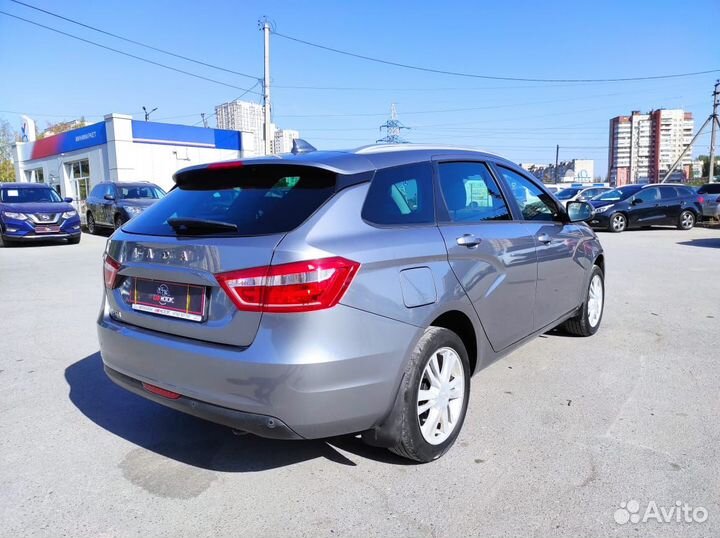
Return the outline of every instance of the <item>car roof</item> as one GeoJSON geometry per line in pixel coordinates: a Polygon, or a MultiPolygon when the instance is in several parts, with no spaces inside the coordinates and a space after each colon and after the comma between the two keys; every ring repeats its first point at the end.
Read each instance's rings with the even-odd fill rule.
{"type": "Polygon", "coordinates": [[[11,188],[15,189],[20,188],[20,189],[25,188],[52,188],[51,186],[43,183],[21,182],[9,182],[5,183],[0,183],[0,188],[11,188]]]}
{"type": "MultiPolygon", "coordinates": [[[[282,164],[318,167],[341,174],[357,174],[383,168],[428,161],[435,157],[446,156],[477,159],[492,159],[518,169],[516,164],[495,154],[461,146],[414,144],[373,144],[347,150],[313,151],[294,154],[290,153],[240,159],[238,162],[249,165],[254,164],[282,164]]],[[[208,163],[179,170],[175,175],[181,175],[188,171],[208,168],[208,163]]]]}

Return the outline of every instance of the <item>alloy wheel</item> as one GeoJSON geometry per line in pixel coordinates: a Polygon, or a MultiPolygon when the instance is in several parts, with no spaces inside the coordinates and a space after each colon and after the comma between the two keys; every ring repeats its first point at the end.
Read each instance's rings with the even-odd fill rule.
{"type": "Polygon", "coordinates": [[[621,214],[617,214],[612,217],[612,226],[613,230],[617,232],[621,232],[625,230],[626,224],[626,218],[621,214]]]}
{"type": "Polygon", "coordinates": [[[421,432],[423,437],[429,444],[438,445],[447,440],[456,428],[461,418],[465,396],[465,375],[462,362],[457,352],[449,347],[443,347],[431,354],[420,379],[417,402],[417,413],[421,432]]]}
{"type": "Polygon", "coordinates": [[[90,212],[87,216],[87,227],[88,231],[91,235],[95,233],[95,223],[93,215],[90,212]]]}
{"type": "Polygon", "coordinates": [[[695,221],[694,216],[691,212],[687,211],[682,213],[680,221],[681,228],[685,230],[691,229],[693,226],[695,221]]]}
{"type": "Polygon", "coordinates": [[[604,304],[604,290],[601,275],[595,274],[592,279],[589,287],[587,303],[587,311],[588,321],[591,327],[595,327],[598,323],[601,317],[604,304]]]}

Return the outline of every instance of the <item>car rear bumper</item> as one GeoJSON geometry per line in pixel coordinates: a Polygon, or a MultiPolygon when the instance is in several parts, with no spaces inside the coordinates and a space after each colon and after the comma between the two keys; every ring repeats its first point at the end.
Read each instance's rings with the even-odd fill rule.
{"type": "Polygon", "coordinates": [[[109,378],[118,385],[141,396],[176,410],[213,422],[268,438],[281,439],[300,439],[302,438],[276,417],[243,412],[207,403],[183,396],[171,399],[148,391],[143,387],[143,383],[131,377],[125,375],[105,365],[104,369],[109,378]]]}
{"type": "Polygon", "coordinates": [[[715,204],[714,206],[710,206],[704,205],[702,209],[702,213],[704,217],[720,218],[720,204],[715,204]]]}
{"type": "Polygon", "coordinates": [[[118,384],[153,401],[209,420],[268,437],[297,438],[320,438],[366,430],[381,422],[392,406],[407,357],[422,332],[420,328],[343,305],[331,309],[298,315],[288,314],[265,314],[253,344],[246,348],[208,343],[156,332],[122,323],[111,318],[105,306],[97,323],[101,353],[108,374],[118,384]],[[159,396],[144,389],[143,382],[183,395],[175,400],[159,396]],[[276,424],[275,428],[268,427],[268,419],[276,424]]]}

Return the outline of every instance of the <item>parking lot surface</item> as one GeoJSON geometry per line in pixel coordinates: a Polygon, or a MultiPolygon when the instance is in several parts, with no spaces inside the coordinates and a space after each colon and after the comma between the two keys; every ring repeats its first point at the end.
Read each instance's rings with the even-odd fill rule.
{"type": "Polygon", "coordinates": [[[467,420],[455,447],[437,462],[414,466],[381,449],[367,448],[354,436],[309,442],[281,442],[231,434],[230,430],[167,409],[115,387],[103,374],[95,330],[101,291],[101,255],[107,238],[85,234],[80,245],[38,245],[0,249],[0,510],[1,536],[195,536],[568,536],[696,537],[720,535],[720,372],[720,230],[699,229],[683,232],[668,228],[599,235],[607,253],[607,304],[600,333],[586,340],[553,333],[544,335],[474,377],[467,420]],[[637,500],[641,517],[649,503],[668,509],[682,503],[707,510],[705,522],[618,522],[628,501],[637,500]]]}

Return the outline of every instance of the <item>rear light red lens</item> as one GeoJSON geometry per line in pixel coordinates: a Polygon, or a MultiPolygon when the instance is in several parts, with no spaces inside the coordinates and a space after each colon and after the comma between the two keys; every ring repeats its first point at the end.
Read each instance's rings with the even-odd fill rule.
{"type": "Polygon", "coordinates": [[[329,258],[235,271],[216,275],[218,281],[238,309],[248,311],[277,312],[304,312],[329,308],[338,304],[361,264],[339,257],[329,258]]]}
{"type": "Polygon", "coordinates": [[[147,391],[164,397],[170,399],[178,399],[182,396],[180,394],[143,382],[142,384],[143,388],[147,391]]]}
{"type": "Polygon", "coordinates": [[[106,289],[114,289],[118,282],[118,272],[121,266],[120,263],[115,260],[107,254],[105,254],[103,260],[103,265],[104,281],[106,289]]]}
{"type": "MultiPolygon", "coordinates": [[[[698,198],[698,202],[701,204],[705,203],[704,202],[704,198],[703,196],[699,196],[698,198]]],[[[720,201],[720,198],[719,199],[720,201]]]]}

